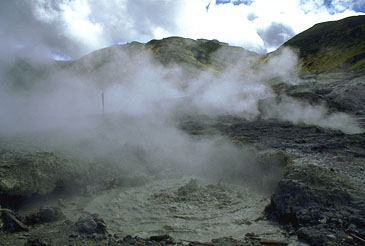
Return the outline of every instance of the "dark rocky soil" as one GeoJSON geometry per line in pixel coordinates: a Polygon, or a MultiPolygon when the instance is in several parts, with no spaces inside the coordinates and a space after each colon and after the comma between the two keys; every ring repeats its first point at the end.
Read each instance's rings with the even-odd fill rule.
{"type": "Polygon", "coordinates": [[[243,145],[247,144],[254,145],[259,149],[271,148],[284,151],[291,154],[293,162],[285,167],[284,174],[272,196],[271,203],[266,210],[269,217],[285,225],[290,233],[296,233],[300,239],[312,245],[364,245],[362,239],[365,235],[365,160],[364,156],[365,150],[365,133],[348,135],[338,131],[305,125],[294,125],[288,122],[260,120],[249,122],[242,119],[229,117],[222,117],[218,119],[186,120],[182,127],[193,134],[220,134],[228,136],[235,142],[243,145]]]}

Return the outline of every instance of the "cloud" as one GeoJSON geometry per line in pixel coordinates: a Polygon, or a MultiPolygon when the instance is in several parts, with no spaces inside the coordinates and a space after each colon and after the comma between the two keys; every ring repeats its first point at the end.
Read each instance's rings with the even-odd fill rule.
{"type": "Polygon", "coordinates": [[[265,48],[266,46],[267,51],[271,51],[275,49],[295,35],[294,30],[289,26],[279,23],[273,22],[272,24],[267,27],[263,29],[258,29],[258,33],[264,42],[265,48]]]}
{"type": "Polygon", "coordinates": [[[175,21],[179,7],[182,3],[178,1],[138,1],[116,0],[107,1],[85,0],[76,1],[60,0],[45,1],[37,0],[33,1],[5,0],[0,2],[0,33],[3,38],[1,43],[10,54],[15,52],[24,54],[33,53],[48,55],[57,54],[56,57],[69,57],[76,58],[95,50],[121,42],[137,41],[146,42],[154,38],[169,36],[176,30],[175,21]]]}
{"type": "Polygon", "coordinates": [[[236,6],[232,4],[216,5],[211,6],[208,11],[204,11],[202,2],[196,1],[188,1],[181,10],[180,16],[178,19],[178,24],[180,28],[180,33],[177,35],[181,35],[185,37],[195,38],[217,39],[224,42],[227,42],[233,45],[245,47],[246,49],[253,50],[260,52],[264,52],[264,44],[261,38],[258,34],[255,27],[247,18],[249,14],[247,5],[240,5],[236,6]],[[189,15],[189,19],[185,17],[189,15]]]}
{"type": "Polygon", "coordinates": [[[9,1],[5,0],[0,2],[0,36],[1,34],[0,48],[2,55],[1,59],[10,59],[17,55],[22,55],[33,54],[40,59],[42,57],[48,55],[48,50],[53,49],[58,49],[68,51],[68,45],[69,43],[66,37],[62,35],[59,28],[50,26],[43,22],[36,19],[31,6],[25,1],[9,1]]]}
{"type": "Polygon", "coordinates": [[[331,13],[335,13],[342,12],[348,9],[360,12],[364,12],[365,10],[365,1],[363,0],[325,0],[324,3],[324,4],[331,13]]]}
{"type": "Polygon", "coordinates": [[[273,22],[278,23],[291,28],[294,32],[296,34],[305,30],[317,23],[332,20],[336,20],[357,14],[355,11],[348,9],[342,12],[332,13],[323,5],[323,1],[311,0],[284,0],[277,4],[277,1],[269,0],[256,0],[250,7],[251,12],[258,17],[252,22],[258,30],[267,29],[273,22]]]}
{"type": "Polygon", "coordinates": [[[176,32],[177,28],[176,24],[176,19],[179,10],[183,4],[181,1],[171,1],[167,0],[157,1],[152,1],[136,0],[132,1],[128,0],[118,0],[104,1],[90,0],[88,2],[92,10],[92,16],[89,18],[103,26],[104,33],[109,42],[126,42],[135,41],[146,42],[163,34],[169,36],[176,32]]]}
{"type": "Polygon", "coordinates": [[[365,4],[363,0],[358,1],[342,0],[323,1],[313,0],[282,0],[279,5],[275,0],[237,0],[233,1],[191,0],[178,1],[172,0],[111,0],[107,1],[89,0],[57,0],[47,1],[37,0],[31,1],[5,0],[0,2],[0,33],[3,38],[1,44],[8,53],[15,52],[26,54],[31,53],[49,55],[56,57],[69,57],[76,58],[98,49],[118,43],[122,43],[134,41],[146,42],[152,39],[158,39],[169,36],[181,36],[193,38],[200,38],[215,39],[258,52],[266,52],[275,49],[289,38],[319,22],[335,20],[357,14],[361,11],[365,11],[365,4]],[[275,34],[280,29],[279,33],[275,34]]]}
{"type": "Polygon", "coordinates": [[[90,47],[96,49],[102,46],[107,46],[107,42],[104,38],[104,33],[101,23],[94,22],[90,19],[91,11],[90,7],[85,0],[80,1],[74,1],[68,4],[63,3],[59,5],[61,12],[61,17],[65,25],[64,29],[68,36],[74,40],[79,42],[85,44],[86,47],[90,47]]]}

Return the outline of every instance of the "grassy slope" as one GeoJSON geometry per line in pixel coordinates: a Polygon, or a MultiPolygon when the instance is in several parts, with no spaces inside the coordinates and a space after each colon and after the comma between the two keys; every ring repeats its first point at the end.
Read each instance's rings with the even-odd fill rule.
{"type": "Polygon", "coordinates": [[[233,66],[240,62],[249,59],[253,60],[262,56],[246,50],[240,47],[230,46],[228,44],[220,42],[216,40],[210,40],[200,39],[196,40],[179,37],[170,37],[159,40],[152,40],[145,44],[134,42],[122,45],[117,45],[95,51],[77,60],[68,62],[61,62],[60,65],[65,68],[70,68],[78,72],[85,74],[96,71],[100,69],[111,62],[119,61],[124,59],[127,62],[132,62],[132,57],[137,57],[140,52],[145,51],[150,52],[153,58],[165,66],[178,64],[188,72],[194,73],[203,70],[210,69],[219,73],[229,66],[233,66]],[[120,51],[128,56],[120,55],[120,51]]]}
{"type": "Polygon", "coordinates": [[[225,43],[220,42],[216,40],[210,40],[200,39],[196,40],[178,37],[170,37],[160,40],[152,40],[146,44],[146,48],[152,52],[157,60],[159,60],[162,64],[167,65],[173,63],[191,65],[199,69],[209,68],[217,71],[221,71],[228,66],[235,65],[240,59],[253,58],[259,56],[257,53],[251,52],[239,47],[231,46],[225,43]]]}
{"type": "Polygon", "coordinates": [[[365,71],[365,16],[353,16],[337,21],[327,22],[314,25],[313,27],[297,35],[283,45],[299,49],[303,72],[313,72],[317,73],[321,72],[330,71],[337,69],[344,69],[348,71],[365,71]]]}

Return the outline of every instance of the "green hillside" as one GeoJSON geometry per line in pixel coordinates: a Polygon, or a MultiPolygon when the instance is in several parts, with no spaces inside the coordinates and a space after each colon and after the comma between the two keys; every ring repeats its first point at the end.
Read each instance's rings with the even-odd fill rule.
{"type": "Polygon", "coordinates": [[[261,55],[246,50],[240,47],[230,46],[217,40],[212,40],[200,39],[196,40],[179,37],[170,37],[159,40],[152,40],[146,44],[146,49],[150,50],[154,55],[154,57],[164,65],[173,64],[180,64],[191,65],[196,68],[201,69],[209,68],[217,71],[221,71],[227,67],[236,64],[238,61],[250,59],[255,59],[261,55]]]}
{"type": "Polygon", "coordinates": [[[170,37],[159,40],[152,40],[145,44],[136,42],[133,42],[121,45],[116,45],[95,51],[77,60],[65,62],[59,62],[59,65],[64,68],[71,69],[78,73],[85,74],[96,73],[108,64],[119,64],[118,70],[124,69],[122,65],[128,63],[129,65],[138,61],[139,55],[145,52],[150,53],[154,60],[165,66],[170,66],[179,65],[188,74],[192,76],[207,69],[215,71],[219,73],[229,66],[233,66],[240,62],[248,62],[256,60],[263,55],[248,51],[240,47],[233,46],[214,40],[199,39],[197,40],[179,37],[170,37]]]}
{"type": "Polygon", "coordinates": [[[353,16],[338,21],[334,21],[317,24],[311,28],[297,35],[285,43],[284,46],[291,47],[298,49],[301,60],[302,72],[312,72],[317,73],[339,69],[342,69],[348,71],[365,71],[365,16],[353,16]]]}

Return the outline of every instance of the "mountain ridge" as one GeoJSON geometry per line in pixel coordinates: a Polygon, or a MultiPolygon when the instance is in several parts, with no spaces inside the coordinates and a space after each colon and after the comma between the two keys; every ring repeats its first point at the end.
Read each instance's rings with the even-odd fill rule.
{"type": "Polygon", "coordinates": [[[234,46],[215,40],[199,39],[195,40],[193,39],[174,36],[165,38],[159,40],[153,39],[146,43],[133,42],[121,45],[115,45],[95,51],[85,56],[70,62],[64,62],[67,64],[77,63],[89,59],[95,59],[94,64],[96,68],[103,65],[103,62],[108,62],[115,51],[120,49],[125,51],[130,55],[135,55],[135,51],[149,51],[155,59],[163,65],[166,66],[177,64],[192,70],[210,69],[219,72],[232,65],[235,65],[241,59],[249,58],[253,65],[267,62],[268,57],[278,54],[281,49],[288,47],[298,52],[300,69],[298,70],[302,73],[319,73],[335,71],[339,69],[345,71],[365,71],[365,15],[346,17],[342,20],[319,23],[308,29],[296,35],[285,43],[275,51],[264,55],[247,50],[241,47],[234,46]]]}
{"type": "Polygon", "coordinates": [[[282,47],[290,47],[298,50],[301,63],[301,68],[302,72],[318,73],[332,71],[338,69],[349,71],[365,71],[365,15],[348,17],[337,21],[324,22],[317,24],[303,32],[298,34],[291,39],[284,43],[282,47]]]}
{"type": "Polygon", "coordinates": [[[78,72],[85,74],[99,69],[110,62],[114,62],[119,59],[129,59],[132,63],[134,58],[145,55],[143,59],[149,59],[152,57],[151,63],[156,62],[164,66],[172,66],[177,65],[182,68],[189,74],[196,74],[203,70],[212,70],[218,73],[223,71],[230,66],[234,65],[239,61],[243,59],[258,60],[262,55],[249,51],[237,46],[231,46],[218,40],[194,39],[173,36],[159,40],[153,39],[146,43],[140,43],[135,41],[120,45],[115,45],[95,51],[78,59],[69,61],[58,62],[62,68],[70,68],[78,72]]]}
{"type": "Polygon", "coordinates": [[[98,71],[105,68],[107,64],[115,62],[114,68],[120,70],[130,68],[133,63],[138,63],[137,58],[148,53],[148,58],[142,58],[163,66],[177,66],[183,69],[188,78],[194,77],[202,71],[210,70],[216,73],[220,73],[233,66],[240,66],[243,61],[242,73],[246,72],[268,62],[271,57],[281,53],[282,49],[289,48],[297,52],[299,60],[299,66],[296,71],[300,74],[318,74],[332,72],[365,72],[365,15],[349,17],[341,20],[321,23],[317,24],[303,32],[298,34],[286,42],[276,51],[266,54],[260,54],[216,40],[198,39],[197,40],[180,37],[169,37],[159,40],[152,40],[146,43],[133,42],[120,45],[115,45],[94,51],[78,59],[67,61],[56,61],[54,66],[38,64],[26,59],[18,59],[8,71],[8,77],[13,79],[20,86],[30,86],[32,80],[38,80],[39,76],[52,72],[54,68],[69,71],[90,77],[95,77],[98,81],[104,78],[98,78],[98,71]]]}

